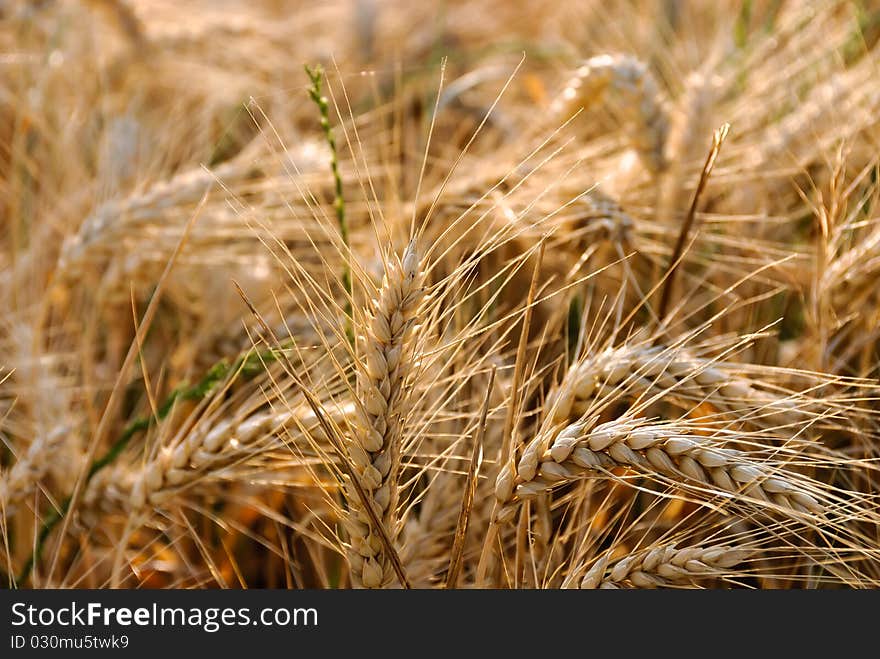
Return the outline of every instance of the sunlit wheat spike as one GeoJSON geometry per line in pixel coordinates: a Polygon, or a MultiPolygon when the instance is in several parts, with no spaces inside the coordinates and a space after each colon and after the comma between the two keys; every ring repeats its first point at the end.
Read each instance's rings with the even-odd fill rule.
{"type": "Polygon", "coordinates": [[[719,413],[728,413],[758,427],[790,427],[796,430],[805,421],[823,412],[823,402],[806,394],[776,390],[764,386],[739,362],[696,356],[693,351],[683,346],[653,345],[635,341],[616,347],[609,347],[586,355],[569,368],[559,386],[555,388],[546,405],[550,422],[561,423],[578,418],[596,405],[597,400],[607,404],[615,400],[671,400],[688,409],[707,402],[719,413]]]}
{"type": "Polygon", "coordinates": [[[634,56],[605,54],[590,58],[580,66],[568,82],[560,95],[551,106],[551,113],[566,119],[580,108],[607,102],[623,120],[629,141],[647,169],[655,175],[666,167],[665,150],[669,124],[668,116],[657,85],[647,66],[634,56]]]}
{"type": "Polygon", "coordinates": [[[67,426],[60,426],[51,430],[44,436],[37,437],[30,445],[25,453],[7,470],[0,474],[0,498],[8,515],[15,513],[19,505],[31,496],[45,475],[52,467],[52,462],[65,442],[70,442],[71,428],[67,426]]]}
{"type": "MultiPolygon", "coordinates": [[[[412,364],[410,340],[423,295],[423,273],[419,255],[414,243],[410,243],[400,261],[392,259],[376,299],[372,302],[365,326],[358,336],[359,362],[357,377],[357,393],[359,412],[349,446],[349,455],[355,475],[389,538],[394,539],[399,531],[396,515],[402,434],[401,423],[406,413],[407,397],[405,386],[412,364]]],[[[346,522],[350,545],[349,557],[353,579],[356,585],[369,588],[387,586],[393,579],[393,568],[380,537],[354,488],[349,486],[349,511],[346,522]]]]}
{"type": "Polygon", "coordinates": [[[744,496],[759,504],[801,515],[822,515],[824,508],[817,496],[821,489],[808,479],[781,466],[760,461],[745,451],[729,448],[728,444],[739,439],[735,432],[707,436],[686,425],[671,423],[652,424],[636,418],[623,418],[600,424],[593,418],[546,431],[528,444],[515,468],[508,466],[496,489],[496,498],[502,507],[499,518],[509,518],[515,508],[515,501],[528,499],[566,483],[573,482],[591,474],[604,473],[615,467],[628,467],[646,475],[653,475],[686,485],[691,484],[709,491],[744,496]]]}
{"type": "MultiPolygon", "coordinates": [[[[168,504],[194,484],[206,480],[226,467],[247,459],[267,449],[266,439],[275,443],[267,448],[283,449],[285,445],[296,444],[300,452],[308,452],[310,444],[320,444],[322,440],[317,419],[311,411],[301,405],[301,408],[258,411],[239,419],[227,418],[200,423],[176,444],[160,448],[154,457],[135,467],[124,462],[98,473],[89,483],[83,496],[82,511],[95,522],[102,513],[121,512],[136,518],[145,517],[150,511],[168,504]]],[[[352,406],[338,408],[333,415],[340,424],[354,411],[352,406]]]]}
{"type": "Polygon", "coordinates": [[[679,548],[674,545],[666,545],[635,553],[610,562],[607,556],[599,558],[585,573],[579,584],[581,589],[608,589],[624,587],[637,588],[659,588],[673,586],[693,586],[730,573],[732,569],[749,557],[750,553],[748,549],[725,546],[690,547],[679,548]]]}

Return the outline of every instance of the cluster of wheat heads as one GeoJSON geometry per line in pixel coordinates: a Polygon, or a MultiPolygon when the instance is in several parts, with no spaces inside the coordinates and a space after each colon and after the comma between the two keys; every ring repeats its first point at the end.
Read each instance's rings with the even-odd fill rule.
{"type": "Polygon", "coordinates": [[[7,2],[0,28],[0,443],[0,573],[4,587],[573,588],[860,588],[880,586],[880,418],[880,218],[878,214],[880,17],[860,3],[565,3],[451,2],[443,12],[394,0],[305,6],[295,2],[193,3],[7,2]]]}

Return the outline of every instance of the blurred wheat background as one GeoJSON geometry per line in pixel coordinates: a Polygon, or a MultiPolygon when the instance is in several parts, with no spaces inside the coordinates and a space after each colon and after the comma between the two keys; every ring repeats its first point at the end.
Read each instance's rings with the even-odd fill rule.
{"type": "Polygon", "coordinates": [[[880,586],[880,418],[880,190],[880,5],[866,1],[578,2],[227,1],[15,0],[0,3],[0,574],[4,587],[541,588],[866,588],[880,586]]]}

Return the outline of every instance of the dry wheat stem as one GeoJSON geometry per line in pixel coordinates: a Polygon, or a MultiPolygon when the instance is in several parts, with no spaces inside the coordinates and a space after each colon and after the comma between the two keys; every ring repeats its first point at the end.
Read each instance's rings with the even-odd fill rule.
{"type": "Polygon", "coordinates": [[[479,471],[482,462],[484,438],[488,411],[497,370],[493,367],[491,371],[472,452],[467,479],[462,497],[462,501],[451,551],[451,557],[446,579],[446,588],[455,588],[461,568],[464,544],[478,483],[479,471]]]}

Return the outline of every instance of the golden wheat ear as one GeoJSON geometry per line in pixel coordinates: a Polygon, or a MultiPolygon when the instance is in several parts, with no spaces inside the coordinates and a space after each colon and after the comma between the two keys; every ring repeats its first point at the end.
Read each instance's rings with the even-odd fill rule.
{"type": "Polygon", "coordinates": [[[624,587],[647,588],[693,586],[732,572],[735,567],[747,559],[752,552],[747,549],[724,546],[678,548],[674,545],[667,545],[632,554],[612,562],[606,555],[597,561],[587,570],[579,584],[580,589],[614,589],[624,587]]]}
{"type": "Polygon", "coordinates": [[[561,93],[551,106],[551,114],[566,120],[579,109],[605,102],[612,106],[624,123],[631,146],[638,154],[646,169],[656,175],[667,167],[665,152],[669,125],[665,104],[655,80],[644,63],[634,56],[605,54],[593,57],[584,62],[570,79],[561,93]]]}
{"type": "Polygon", "coordinates": [[[393,566],[378,533],[384,533],[392,543],[398,534],[397,506],[402,437],[401,420],[409,403],[406,385],[412,365],[411,342],[412,330],[419,316],[419,306],[424,293],[422,265],[415,244],[411,242],[399,262],[393,256],[377,296],[372,302],[365,325],[358,334],[357,399],[360,413],[347,447],[354,473],[368,499],[362,502],[353,489],[349,488],[349,511],[345,523],[350,543],[349,559],[354,584],[370,588],[388,586],[394,575],[393,566]],[[374,528],[372,519],[362,508],[371,505],[383,527],[381,531],[374,528]]]}

